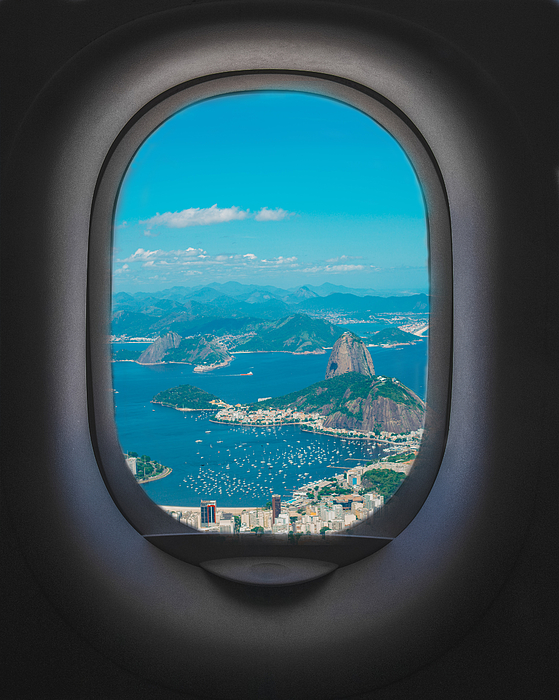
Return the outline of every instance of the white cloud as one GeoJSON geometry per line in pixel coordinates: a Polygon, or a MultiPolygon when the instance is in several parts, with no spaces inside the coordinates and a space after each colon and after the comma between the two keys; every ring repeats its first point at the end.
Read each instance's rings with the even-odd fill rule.
{"type": "Polygon", "coordinates": [[[140,248],[133,254],[127,258],[119,261],[124,263],[143,262],[160,262],[164,261],[173,262],[180,262],[186,259],[189,261],[193,258],[202,257],[207,252],[202,249],[189,247],[188,249],[167,251],[161,250],[147,250],[140,248]]]}
{"type": "Polygon", "coordinates": [[[262,259],[261,262],[266,264],[275,265],[279,265],[292,264],[297,261],[297,257],[293,256],[293,257],[284,258],[283,256],[279,256],[279,257],[267,260],[268,259],[262,259]]]}
{"type": "MultiPolygon", "coordinates": [[[[165,251],[160,249],[150,250],[139,248],[131,255],[116,262],[123,263],[127,269],[129,264],[140,264],[144,268],[160,268],[172,269],[200,267],[208,269],[213,266],[217,269],[226,266],[238,269],[259,265],[257,256],[253,253],[239,254],[230,254],[226,253],[213,256],[208,254],[204,249],[190,247],[186,249],[165,251]]],[[[297,258],[280,258],[270,262],[274,265],[280,265],[285,262],[290,263],[297,258]]]]}
{"type": "Polygon", "coordinates": [[[249,210],[242,210],[236,206],[228,208],[218,208],[216,203],[211,208],[191,208],[183,210],[179,212],[166,212],[162,214],[157,213],[155,217],[145,220],[139,222],[146,225],[150,228],[154,226],[165,226],[171,228],[183,228],[191,226],[206,225],[246,219],[250,214],[249,210]]]}
{"type": "Polygon", "coordinates": [[[121,268],[116,269],[114,272],[114,274],[122,274],[127,272],[128,270],[129,272],[129,268],[128,264],[124,264],[121,268]]]}
{"type": "Polygon", "coordinates": [[[304,268],[299,271],[302,273],[340,273],[358,271],[362,271],[366,269],[366,266],[362,265],[341,264],[339,265],[316,265],[304,268]]]}
{"type": "Polygon", "coordinates": [[[301,269],[300,272],[305,273],[313,273],[322,272],[324,271],[324,267],[320,266],[312,266],[314,267],[309,267],[301,269]]]}
{"type": "Polygon", "coordinates": [[[343,272],[360,271],[365,269],[363,265],[353,265],[343,264],[341,265],[328,265],[324,268],[326,272],[343,272]]]}
{"type": "Polygon", "coordinates": [[[293,215],[294,214],[280,208],[278,208],[271,210],[266,207],[263,207],[255,216],[255,220],[260,221],[278,221],[293,215]]]}
{"type": "Polygon", "coordinates": [[[347,260],[351,260],[362,259],[361,256],[353,256],[341,255],[341,256],[329,259],[326,260],[327,263],[332,263],[339,262],[347,260]]]}
{"type": "Polygon", "coordinates": [[[139,223],[148,226],[143,235],[151,236],[150,229],[156,226],[163,226],[169,228],[187,228],[185,227],[224,223],[235,220],[241,220],[253,218],[257,221],[278,221],[294,215],[283,208],[270,209],[263,207],[255,214],[251,213],[249,209],[244,210],[237,206],[226,208],[218,208],[217,203],[208,208],[191,208],[176,212],[166,212],[162,214],[158,214],[148,219],[139,221],[139,223]]]}

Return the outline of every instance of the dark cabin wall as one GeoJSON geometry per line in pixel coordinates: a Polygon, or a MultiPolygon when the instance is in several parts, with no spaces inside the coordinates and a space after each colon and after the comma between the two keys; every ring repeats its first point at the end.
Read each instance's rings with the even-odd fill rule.
{"type": "MultiPolygon", "coordinates": [[[[557,401],[548,406],[549,436],[537,464],[527,465],[528,478],[536,478],[539,491],[534,513],[523,513],[520,494],[518,518],[531,518],[531,527],[514,570],[488,612],[457,645],[416,673],[388,687],[360,697],[378,700],[429,698],[435,700],[549,698],[556,689],[557,641],[557,401]]],[[[472,2],[465,0],[423,1],[364,0],[353,3],[397,15],[440,34],[477,63],[495,82],[511,104],[534,153],[533,177],[542,191],[541,211],[534,212],[533,244],[549,246],[549,269],[526,271],[526,285],[533,275],[550,277],[550,294],[535,311],[549,327],[549,348],[542,348],[542,362],[549,363],[550,382],[557,384],[557,261],[558,257],[557,148],[559,69],[559,7],[552,1],[472,2]]],[[[7,700],[172,700],[187,697],[131,675],[91,648],[53,609],[23,560],[3,508],[0,540],[2,628],[0,691],[7,700]]],[[[4,163],[17,126],[39,90],[57,70],[81,48],[119,25],[160,10],[191,4],[177,0],[0,0],[0,164],[4,163]]],[[[1,467],[25,470],[11,459],[1,467]]],[[[518,372],[528,371],[519,357],[518,372]]],[[[2,230],[4,236],[18,233],[2,230]]]]}

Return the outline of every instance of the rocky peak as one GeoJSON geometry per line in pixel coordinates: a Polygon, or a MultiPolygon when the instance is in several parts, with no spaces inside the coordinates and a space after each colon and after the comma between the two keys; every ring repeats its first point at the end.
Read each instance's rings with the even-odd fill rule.
{"type": "Polygon", "coordinates": [[[367,376],[373,377],[375,373],[373,362],[370,354],[367,348],[361,339],[351,332],[345,332],[336,342],[333,347],[327,366],[325,379],[328,379],[349,372],[355,372],[367,376]]]}
{"type": "Polygon", "coordinates": [[[296,290],[294,294],[297,298],[302,300],[311,298],[315,298],[319,296],[318,294],[312,291],[305,286],[302,286],[296,290]]]}
{"type": "Polygon", "coordinates": [[[183,337],[172,331],[159,338],[146,348],[137,360],[138,364],[152,364],[162,362],[164,357],[169,350],[173,348],[178,348],[183,337]]]}

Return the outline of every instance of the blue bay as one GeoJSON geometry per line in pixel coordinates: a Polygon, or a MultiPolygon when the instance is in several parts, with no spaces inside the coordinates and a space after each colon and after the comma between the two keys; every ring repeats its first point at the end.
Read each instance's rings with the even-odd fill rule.
{"type": "MultiPolygon", "coordinates": [[[[124,451],[135,451],[174,469],[171,475],[143,486],[147,494],[159,505],[198,506],[201,498],[216,499],[218,507],[263,506],[275,492],[288,499],[294,489],[314,480],[334,475],[338,471],[368,459],[379,458],[384,452],[367,441],[349,441],[304,432],[297,426],[270,428],[237,427],[211,423],[208,412],[182,412],[149,403],[156,393],[179,384],[192,384],[217,396],[229,403],[248,403],[267,396],[275,397],[298,390],[323,379],[329,355],[294,355],[286,353],[240,353],[230,366],[204,374],[193,373],[192,366],[184,364],[143,366],[130,362],[113,363],[113,384],[115,391],[115,412],[120,441],[124,451]]],[[[424,399],[427,344],[425,340],[414,345],[395,348],[370,348],[377,374],[396,377],[424,399]]],[[[143,349],[140,344],[128,346],[143,349]]]]}

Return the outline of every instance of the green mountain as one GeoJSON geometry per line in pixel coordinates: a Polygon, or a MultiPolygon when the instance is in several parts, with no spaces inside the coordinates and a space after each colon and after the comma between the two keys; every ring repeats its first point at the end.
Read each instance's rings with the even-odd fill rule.
{"type": "Polygon", "coordinates": [[[152,364],[164,362],[182,362],[205,366],[230,362],[233,358],[222,344],[211,335],[183,338],[175,332],[169,332],[152,343],[140,356],[137,360],[139,364],[152,364]]]}
{"type": "Polygon", "coordinates": [[[343,331],[337,327],[325,321],[318,319],[314,319],[302,314],[297,314],[275,321],[261,324],[256,335],[236,346],[235,351],[280,351],[296,353],[319,352],[324,352],[324,347],[331,347],[343,331]]]}
{"type": "Polygon", "coordinates": [[[301,410],[310,413],[316,412],[325,417],[324,426],[335,429],[340,428],[362,432],[384,431],[399,433],[422,428],[425,409],[425,404],[417,395],[397,380],[380,376],[369,377],[353,372],[346,373],[318,382],[306,388],[284,396],[252,404],[253,410],[270,408],[281,409],[288,408],[301,410]]]}
{"type": "Polygon", "coordinates": [[[152,403],[160,404],[164,406],[194,410],[206,410],[211,409],[216,410],[219,408],[213,402],[219,402],[220,401],[217,397],[210,393],[191,385],[180,385],[158,393],[152,400],[152,403]]]}

